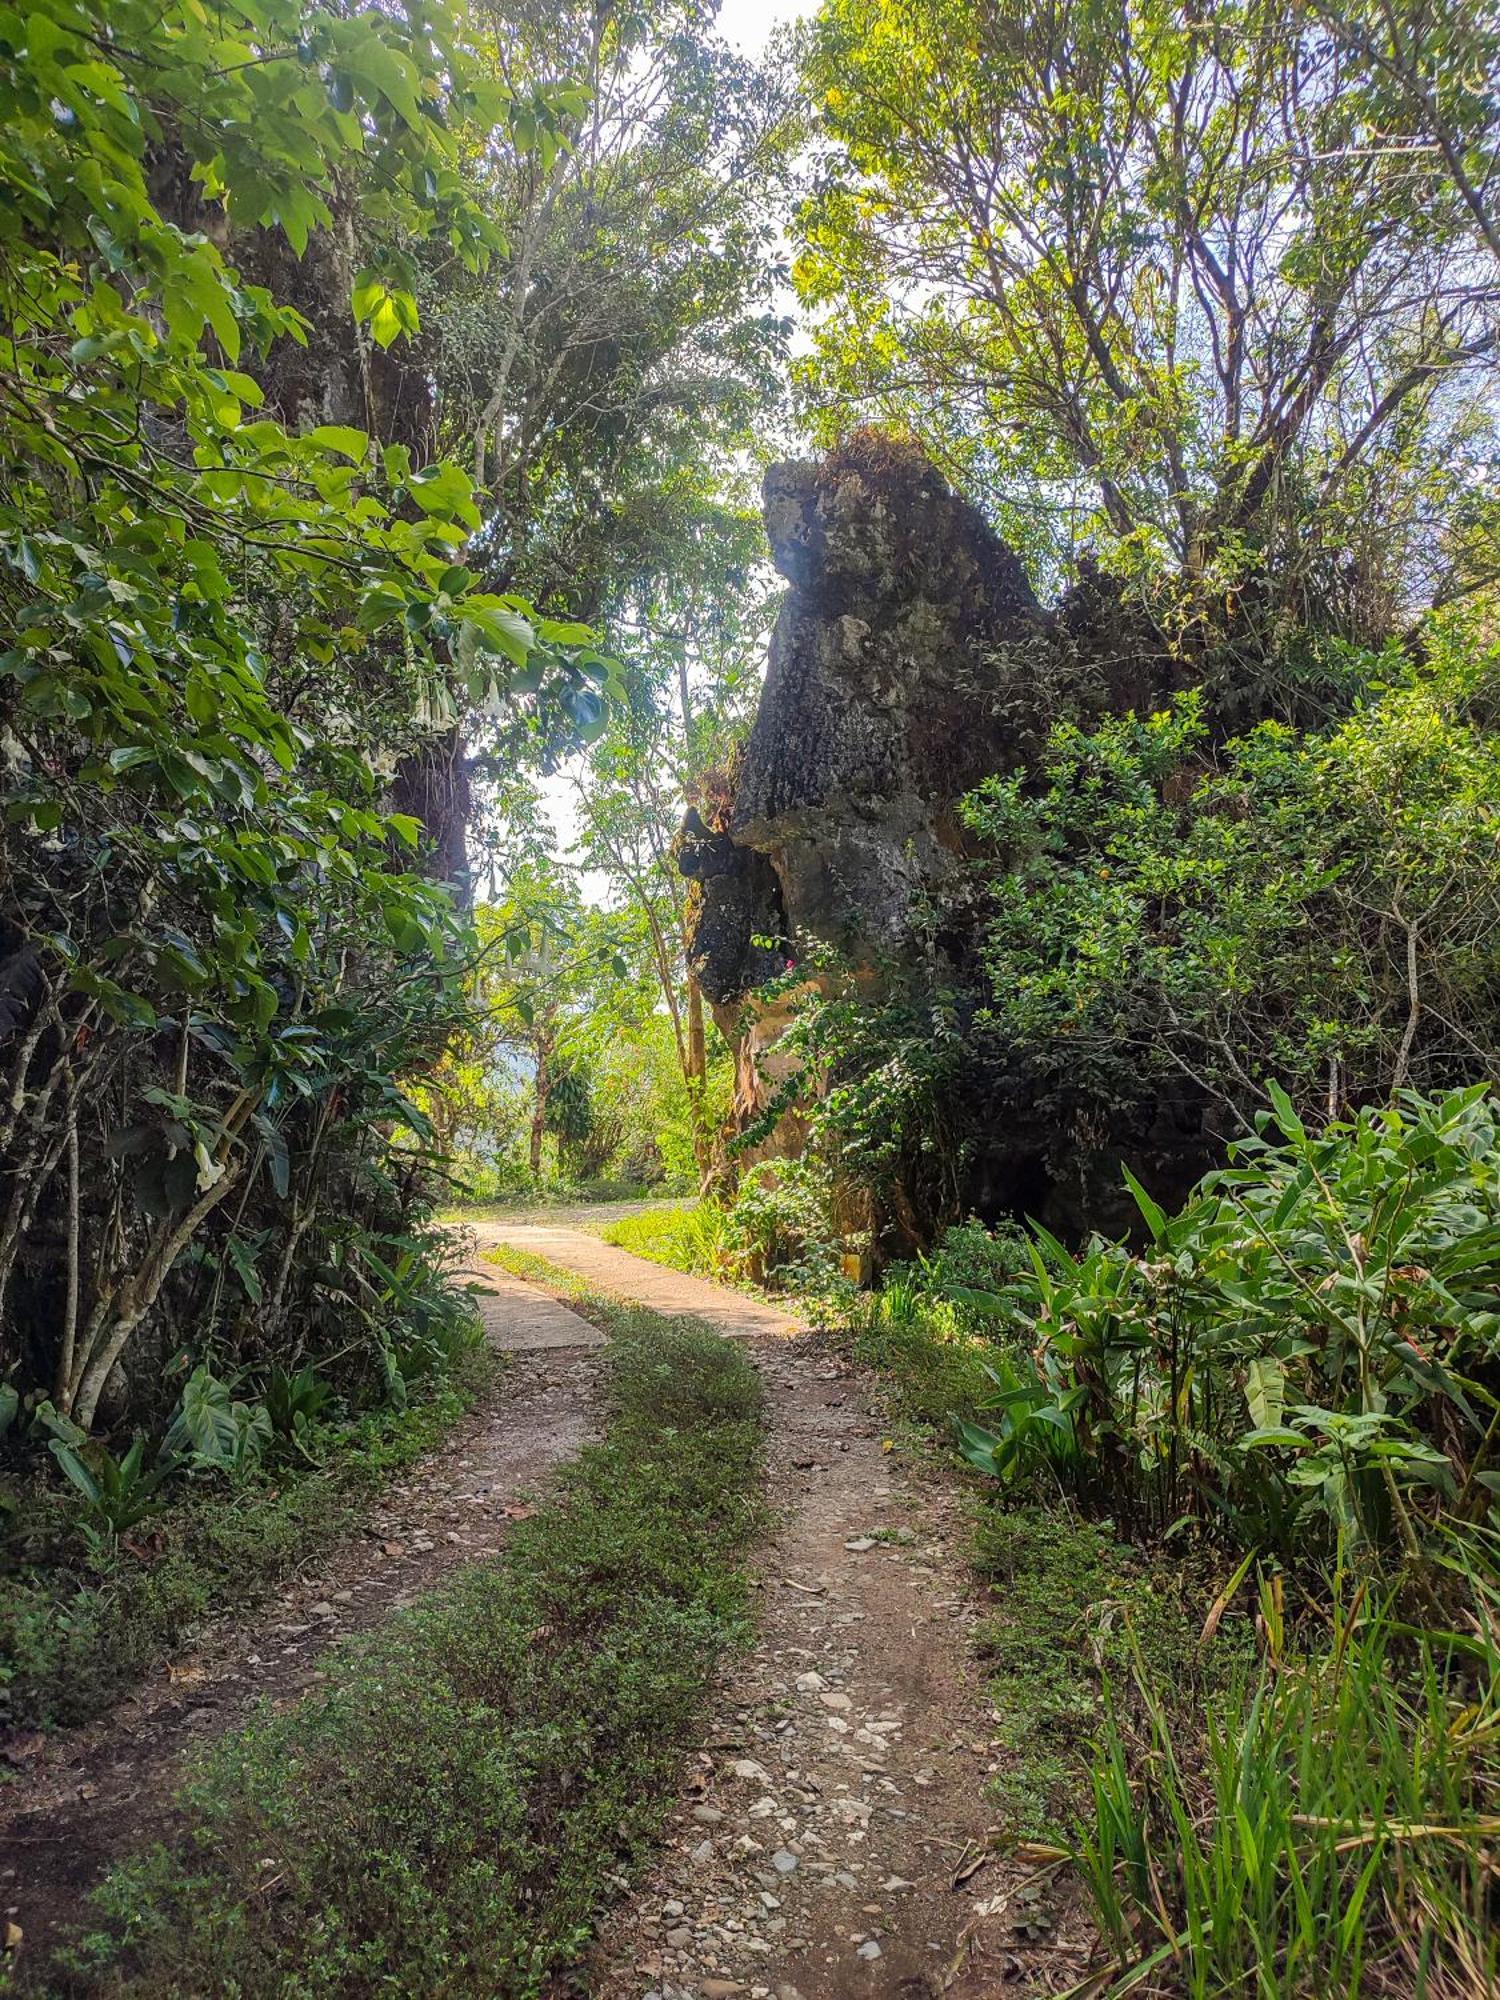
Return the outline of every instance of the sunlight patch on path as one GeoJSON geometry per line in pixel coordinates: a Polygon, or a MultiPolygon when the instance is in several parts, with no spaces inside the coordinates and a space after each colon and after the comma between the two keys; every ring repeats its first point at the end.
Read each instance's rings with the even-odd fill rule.
{"type": "MultiPolygon", "coordinates": [[[[546,1259],[583,1277],[601,1289],[667,1315],[691,1315],[702,1319],[728,1338],[791,1338],[808,1330],[804,1321],[782,1306],[649,1262],[575,1227],[505,1222],[484,1222],[471,1225],[481,1251],[502,1245],[546,1259]]],[[[498,1267],[481,1264],[480,1268],[498,1273],[498,1267]]],[[[512,1279],[524,1291],[533,1289],[512,1279]]]]}

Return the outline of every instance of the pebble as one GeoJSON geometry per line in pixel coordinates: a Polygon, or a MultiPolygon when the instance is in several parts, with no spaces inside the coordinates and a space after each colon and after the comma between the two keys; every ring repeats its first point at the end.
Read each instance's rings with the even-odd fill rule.
{"type": "Polygon", "coordinates": [[[799,1864],[798,1857],[784,1848],[776,1851],[772,1857],[772,1866],[779,1874],[790,1875],[796,1871],[799,1864]]]}
{"type": "Polygon", "coordinates": [[[876,1939],[867,1939],[857,1947],[857,1954],[862,1960],[873,1961],[882,1957],[882,1947],[876,1939]]]}

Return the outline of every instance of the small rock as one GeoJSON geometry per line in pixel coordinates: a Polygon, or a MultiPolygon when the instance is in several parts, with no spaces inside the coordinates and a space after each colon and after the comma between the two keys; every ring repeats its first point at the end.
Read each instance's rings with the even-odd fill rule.
{"type": "Polygon", "coordinates": [[[693,1932],[691,1928],[686,1926],[680,1926],[673,1929],[666,1934],[666,1944],[675,1949],[684,1949],[693,1942],[693,1932]]]}
{"type": "Polygon", "coordinates": [[[663,1915],[670,1918],[681,1917],[684,1913],[684,1905],[680,1900],[672,1899],[663,1903],[663,1915]]]}
{"type": "Polygon", "coordinates": [[[799,1865],[798,1857],[784,1848],[776,1851],[772,1857],[772,1866],[778,1874],[789,1875],[795,1872],[799,1865]]]}
{"type": "Polygon", "coordinates": [[[867,1939],[857,1947],[857,1954],[862,1960],[873,1961],[882,1957],[882,1947],[876,1939],[867,1939]]]}
{"type": "Polygon", "coordinates": [[[851,1698],[847,1693],[835,1692],[821,1692],[818,1698],[822,1705],[830,1710],[845,1711],[851,1708],[852,1704],[851,1698]]]}
{"type": "Polygon", "coordinates": [[[706,1825],[714,1825],[722,1823],[725,1814],[715,1806],[706,1803],[697,1805],[693,1809],[692,1815],[695,1820],[706,1825]]]}
{"type": "Polygon", "coordinates": [[[828,1683],[821,1674],[815,1671],[809,1671],[798,1676],[795,1685],[798,1692],[809,1693],[819,1693],[828,1687],[828,1683]]]}
{"type": "Polygon", "coordinates": [[[876,1546],[875,1539],[867,1535],[861,1535],[846,1540],[844,1547],[847,1551],[859,1553],[865,1552],[876,1546]]]}
{"type": "Polygon", "coordinates": [[[880,1885],[882,1891],[891,1893],[913,1889],[915,1885],[912,1881],[893,1874],[885,1879],[880,1885]]]}
{"type": "Polygon", "coordinates": [[[691,1851],[690,1858],[696,1865],[704,1865],[712,1860],[714,1851],[712,1840],[705,1840],[691,1851]]]}

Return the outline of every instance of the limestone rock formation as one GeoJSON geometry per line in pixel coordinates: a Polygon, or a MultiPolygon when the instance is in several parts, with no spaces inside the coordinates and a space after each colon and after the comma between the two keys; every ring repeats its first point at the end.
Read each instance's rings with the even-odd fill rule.
{"type": "Polygon", "coordinates": [[[777,464],[765,478],[765,516],[773,557],[790,586],[776,625],[762,703],[739,773],[733,809],[714,856],[692,868],[706,890],[696,949],[705,992],[720,1002],[736,998],[753,982],[747,935],[812,935],[868,958],[903,948],[913,904],[949,870],[956,843],[952,803],[1006,758],[1002,677],[989,661],[995,648],[1033,636],[1044,622],[1021,564],[972,507],[954,495],[920,453],[884,444],[814,464],[777,464]]]}
{"type": "MultiPolygon", "coordinates": [[[[792,964],[807,940],[833,947],[872,997],[923,949],[931,959],[936,914],[944,974],[978,994],[971,944],[962,934],[963,839],[956,803],[986,775],[1030,763],[1054,719],[1155,704],[1168,691],[1170,671],[1147,644],[1121,643],[1118,599],[1090,576],[1055,610],[1039,605],[1019,559],[916,449],[867,433],[824,462],[773,465],[764,482],[765,517],[773,558],[789,586],[772,637],[762,702],[731,792],[710,823],[691,813],[679,849],[682,871],[697,883],[689,956],[705,993],[739,1053],[735,1116],[742,1133],[783,1090],[785,1065],[774,1052],[792,1007],[743,1006],[749,995],[792,964]]],[[[996,1137],[975,1149],[974,1194],[979,1207],[1039,1206],[1045,1137],[1028,1130],[1023,1082],[1000,1079],[996,1137]]],[[[796,1152],[805,1133],[794,1113],[757,1152],[796,1152]]],[[[1196,1162],[1197,1109],[1173,1119],[1196,1162]]]]}

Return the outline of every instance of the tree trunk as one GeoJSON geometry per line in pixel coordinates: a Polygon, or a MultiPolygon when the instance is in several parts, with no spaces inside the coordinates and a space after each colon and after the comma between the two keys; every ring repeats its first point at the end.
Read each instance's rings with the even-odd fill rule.
{"type": "Polygon", "coordinates": [[[547,1105],[551,1087],[550,1060],[552,1049],[552,1037],[538,1038],[536,1046],[536,1060],[535,1099],[530,1131],[530,1167],[533,1180],[540,1180],[547,1105]]]}

